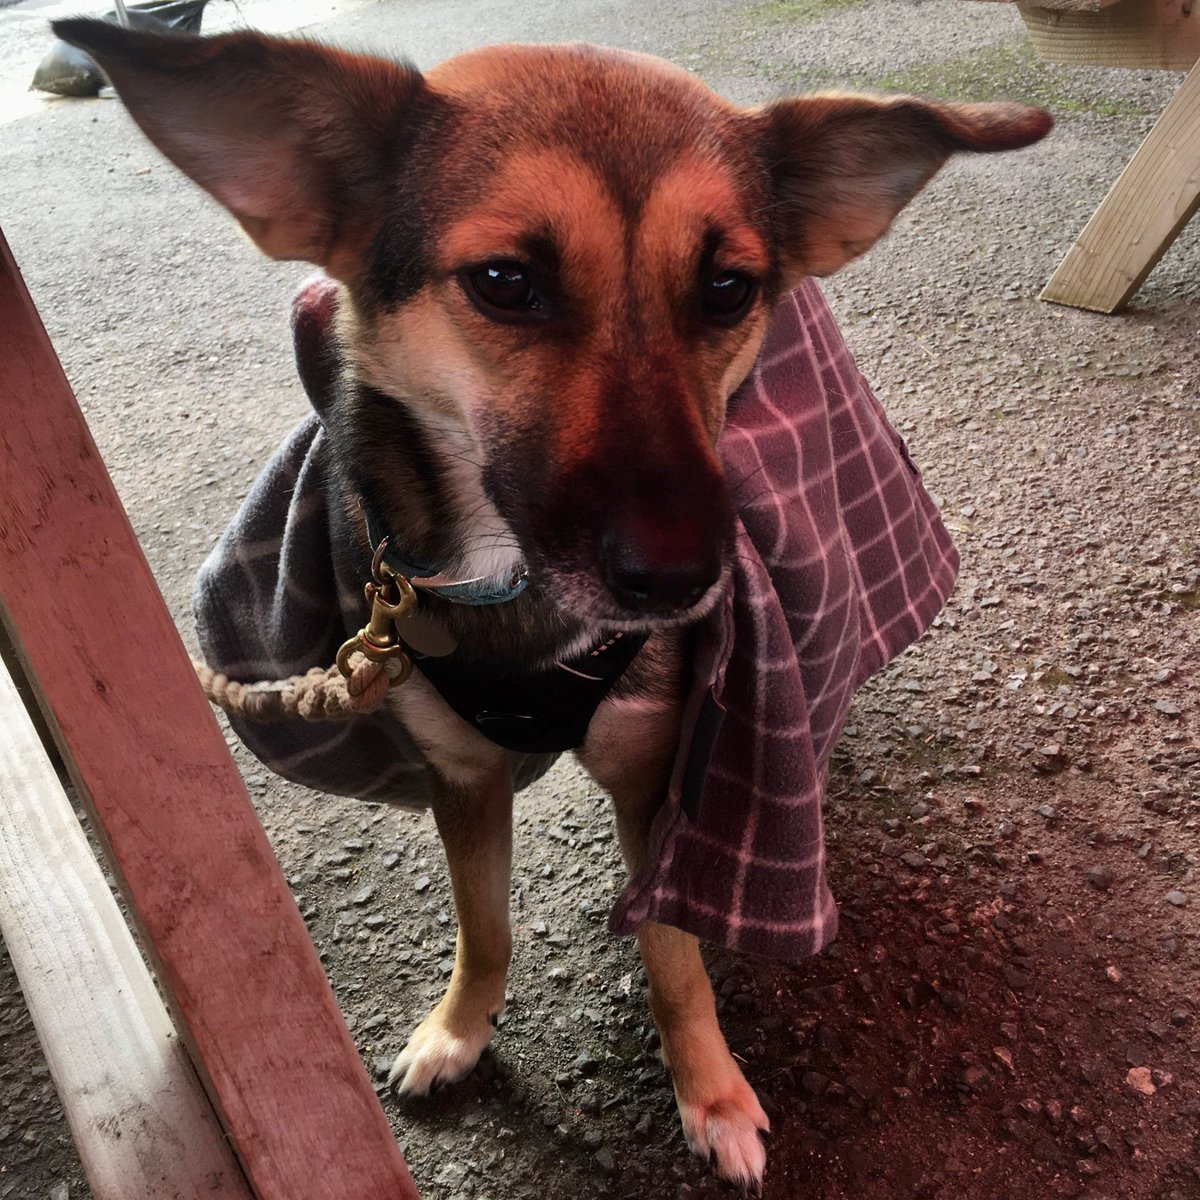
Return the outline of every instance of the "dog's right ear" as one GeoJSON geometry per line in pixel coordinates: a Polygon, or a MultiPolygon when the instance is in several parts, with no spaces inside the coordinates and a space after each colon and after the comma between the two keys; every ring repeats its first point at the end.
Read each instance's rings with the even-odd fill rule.
{"type": "Polygon", "coordinates": [[[100,20],[73,19],[54,22],[55,34],[96,58],[146,136],[176,165],[228,208],[261,250],[273,258],[306,260],[342,277],[359,261],[379,217],[388,152],[400,138],[403,124],[428,94],[422,75],[412,66],[346,53],[308,42],[279,39],[248,32],[205,38],[128,30],[100,20]]]}

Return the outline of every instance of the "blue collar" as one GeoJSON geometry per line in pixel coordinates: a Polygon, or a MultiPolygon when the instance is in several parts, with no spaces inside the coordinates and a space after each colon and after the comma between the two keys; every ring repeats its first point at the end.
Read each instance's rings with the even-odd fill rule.
{"type": "Polygon", "coordinates": [[[506,579],[489,576],[462,580],[447,578],[444,572],[435,567],[418,564],[402,555],[395,547],[372,505],[360,497],[360,504],[366,521],[368,537],[373,550],[383,544],[383,560],[392,570],[406,578],[415,589],[452,603],[470,606],[483,606],[504,603],[519,596],[529,584],[524,567],[517,567],[506,579]]]}
{"type": "MultiPolygon", "coordinates": [[[[493,577],[483,577],[467,580],[441,582],[441,576],[407,575],[414,588],[453,603],[471,606],[491,605],[511,601],[528,587],[528,579],[523,567],[518,567],[505,579],[493,577]]],[[[393,569],[399,570],[385,549],[384,558],[393,569]]]]}

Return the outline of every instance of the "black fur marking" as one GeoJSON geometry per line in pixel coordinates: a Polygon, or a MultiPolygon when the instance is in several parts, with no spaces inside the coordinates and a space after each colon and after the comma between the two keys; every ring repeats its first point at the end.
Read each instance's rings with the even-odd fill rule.
{"type": "Polygon", "coordinates": [[[552,231],[544,227],[528,231],[519,240],[522,258],[530,267],[536,289],[547,303],[553,324],[543,329],[543,335],[569,338],[574,334],[579,314],[578,307],[563,287],[561,275],[561,256],[558,243],[552,231]]]}
{"type": "Polygon", "coordinates": [[[445,144],[455,139],[458,122],[454,105],[444,97],[427,93],[412,111],[389,148],[387,163],[400,163],[384,204],[384,218],[366,254],[366,278],[373,298],[383,309],[394,309],[416,295],[430,280],[434,266],[430,252],[449,206],[440,203],[434,183],[441,175],[439,159],[445,152],[445,144]]]}
{"type": "MultiPolygon", "coordinates": [[[[359,497],[368,497],[405,557],[423,562],[448,563],[461,553],[460,515],[446,479],[446,458],[418,416],[403,402],[346,378],[326,420],[336,484],[329,508],[336,555],[365,583],[369,577],[371,550],[357,515],[359,497]]],[[[421,604],[440,619],[459,644],[458,659],[526,670],[551,663],[580,633],[580,623],[561,613],[533,578],[529,587],[513,601],[480,609],[454,604],[423,593],[421,604]]]]}
{"type": "MultiPolygon", "coordinates": [[[[421,422],[406,405],[369,386],[343,382],[338,401],[325,418],[335,470],[346,491],[369,502],[394,529],[389,529],[393,536],[404,533],[403,553],[412,560],[438,562],[452,557],[456,548],[445,535],[455,525],[453,500],[443,480],[445,472],[441,456],[432,445],[421,422]]],[[[363,546],[360,558],[363,567],[357,572],[365,579],[369,576],[370,548],[363,546]]]]}

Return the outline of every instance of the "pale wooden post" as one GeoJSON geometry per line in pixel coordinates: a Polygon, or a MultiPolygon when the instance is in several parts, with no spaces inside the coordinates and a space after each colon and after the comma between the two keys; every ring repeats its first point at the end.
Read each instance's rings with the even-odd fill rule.
{"type": "Polygon", "coordinates": [[[1165,252],[1200,207],[1200,62],[1196,64],[1041,293],[1042,300],[1109,313],[1119,310],[1133,296],[1165,252]]]}
{"type": "Polygon", "coordinates": [[[172,1024],[7,668],[0,662],[0,932],[11,957],[95,1200],[255,1200],[172,1024]]]}
{"type": "Polygon", "coordinates": [[[1048,60],[1065,63],[1190,71],[1183,84],[1041,293],[1042,300],[1109,313],[1116,312],[1126,304],[1200,206],[1200,74],[1200,11],[1198,0],[1042,0],[1038,5],[1017,3],[1037,51],[1048,60]]]}

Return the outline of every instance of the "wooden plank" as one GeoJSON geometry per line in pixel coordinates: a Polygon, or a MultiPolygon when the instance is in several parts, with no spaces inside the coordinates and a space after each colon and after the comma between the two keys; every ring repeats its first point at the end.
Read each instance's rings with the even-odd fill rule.
{"type": "MultiPolygon", "coordinates": [[[[1080,12],[1097,12],[1103,9],[1122,2],[1122,0],[1043,0],[1041,7],[1052,9],[1080,12]]],[[[1014,4],[1020,0],[984,0],[984,2],[994,2],[1014,4]]]]}
{"type": "Polygon", "coordinates": [[[411,1200],[417,1195],[304,926],[226,746],[6,243],[0,233],[0,517],[0,610],[71,776],[108,851],[176,1022],[258,1200],[411,1200]]]}
{"type": "Polygon", "coordinates": [[[1040,295],[1042,300],[1107,313],[1118,311],[1130,299],[1182,229],[1200,207],[1200,63],[1196,64],[1040,295]]]}
{"type": "Polygon", "coordinates": [[[1186,70],[1200,58],[1200,5],[1182,0],[1124,0],[1101,11],[1066,10],[1043,3],[1038,5],[1017,5],[1038,53],[1046,60],[1066,64],[1127,67],[1149,69],[1186,70]]]}
{"type": "Polygon", "coordinates": [[[24,993],[95,1200],[253,1200],[253,1196],[163,1005],[7,667],[0,661],[0,873],[0,929],[24,993]]]}

